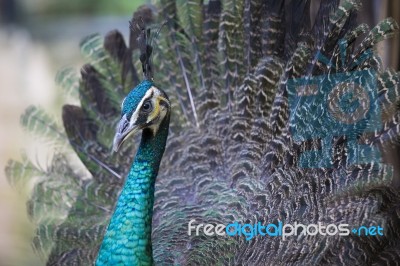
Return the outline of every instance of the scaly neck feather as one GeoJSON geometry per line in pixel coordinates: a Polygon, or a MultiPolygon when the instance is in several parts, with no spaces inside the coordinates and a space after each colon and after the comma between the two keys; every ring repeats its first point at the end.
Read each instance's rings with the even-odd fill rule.
{"type": "Polygon", "coordinates": [[[161,123],[158,131],[154,136],[150,129],[143,129],[141,142],[138,151],[118,200],[117,205],[105,235],[97,258],[96,265],[153,265],[152,255],[151,232],[152,216],[154,197],[154,186],[161,159],[165,149],[166,141],[168,135],[169,119],[169,113],[161,123]]]}

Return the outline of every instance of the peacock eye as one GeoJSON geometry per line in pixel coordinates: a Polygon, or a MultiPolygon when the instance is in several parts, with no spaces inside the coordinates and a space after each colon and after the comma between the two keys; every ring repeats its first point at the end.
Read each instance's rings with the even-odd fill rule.
{"type": "Polygon", "coordinates": [[[142,110],[146,112],[150,112],[152,109],[152,105],[150,101],[145,101],[142,106],[142,110]]]}

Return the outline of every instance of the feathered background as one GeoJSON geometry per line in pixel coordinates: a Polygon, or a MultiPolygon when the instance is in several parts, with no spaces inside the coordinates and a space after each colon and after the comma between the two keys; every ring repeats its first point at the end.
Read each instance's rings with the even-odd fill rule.
{"type": "MultiPolygon", "coordinates": [[[[69,82],[68,76],[76,73],[86,57],[90,56],[91,50],[79,49],[80,40],[87,36],[97,32],[103,35],[107,32],[116,28],[128,36],[128,22],[133,12],[142,1],[119,1],[122,6],[107,6],[106,1],[84,1],[90,4],[79,5],[79,1],[50,1],[40,0],[30,1],[26,0],[14,1],[0,1],[0,160],[0,170],[4,168],[9,157],[21,159],[20,150],[29,147],[27,156],[34,159],[39,167],[45,168],[51,164],[50,160],[65,160],[69,158],[52,158],[52,149],[68,149],[66,142],[48,143],[27,137],[20,125],[20,118],[22,114],[21,124],[31,128],[35,125],[25,110],[29,105],[39,106],[53,114],[48,120],[61,121],[61,107],[64,102],[69,102],[74,99],[73,90],[63,90],[63,88],[73,88],[69,82]],[[56,76],[59,70],[69,65],[76,71],[64,70],[61,76],[56,76]]],[[[11,189],[2,170],[0,173],[0,265],[40,265],[44,263],[32,252],[29,239],[33,236],[33,227],[27,218],[25,204],[27,199],[26,188],[16,186],[20,193],[11,189]]],[[[396,1],[363,1],[363,7],[360,12],[359,20],[373,26],[382,19],[389,16],[400,22],[400,3],[396,1]]],[[[386,65],[399,70],[399,36],[381,43],[378,49],[386,65]]],[[[42,112],[40,108],[33,107],[29,110],[32,115],[42,112]]],[[[193,36],[195,37],[200,33],[194,28],[193,36]]],[[[46,210],[42,210],[44,219],[52,217],[46,217],[46,210]]],[[[38,131],[46,131],[46,128],[37,127],[38,131]]],[[[67,197],[64,204],[70,204],[67,197]]],[[[67,182],[64,186],[74,186],[67,182]]],[[[101,41],[93,37],[93,41],[101,41]]],[[[48,127],[56,127],[55,123],[48,127]]],[[[72,169],[64,169],[65,173],[72,169]]],[[[318,1],[312,1],[316,6],[318,1]]],[[[22,179],[25,173],[20,173],[22,179]]]]}
{"type": "Polygon", "coordinates": [[[97,32],[104,35],[107,31],[118,28],[124,35],[128,34],[129,26],[128,22],[134,10],[146,1],[121,0],[111,4],[110,1],[88,1],[14,0],[0,1],[0,183],[0,265],[43,265],[44,263],[32,250],[31,242],[34,232],[34,226],[28,218],[25,204],[28,198],[27,188],[20,187],[12,188],[6,179],[4,169],[9,158],[21,159],[20,150],[29,146],[28,156],[44,168],[49,164],[49,160],[53,148],[60,148],[59,144],[49,143],[39,143],[25,134],[19,119],[29,105],[39,106],[50,113],[53,119],[61,121],[61,105],[66,101],[74,99],[55,82],[58,71],[70,66],[78,72],[85,59],[80,52],[79,43],[87,36],[97,32]]]}

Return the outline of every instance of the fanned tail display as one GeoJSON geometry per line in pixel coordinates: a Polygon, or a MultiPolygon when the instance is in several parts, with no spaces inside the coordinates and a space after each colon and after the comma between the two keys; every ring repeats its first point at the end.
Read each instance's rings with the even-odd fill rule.
{"type": "Polygon", "coordinates": [[[112,153],[113,138],[125,96],[144,78],[151,81],[168,94],[171,111],[168,140],[155,184],[151,239],[154,263],[158,265],[396,265],[400,263],[400,203],[398,182],[399,164],[391,159],[391,153],[396,153],[400,132],[400,73],[392,69],[384,69],[374,45],[398,32],[398,24],[391,18],[385,19],[371,29],[356,22],[357,11],[363,7],[357,0],[332,1],[322,0],[314,20],[310,13],[310,1],[237,0],[183,1],[158,0],[157,7],[142,6],[133,14],[129,44],[116,29],[105,36],[92,35],[82,41],[81,50],[88,63],[82,67],[80,77],[70,69],[61,70],[56,80],[70,97],[79,97],[80,105],[63,105],[61,126],[39,107],[29,107],[21,120],[22,125],[30,132],[58,146],[48,169],[40,169],[25,156],[21,162],[10,161],[5,169],[11,184],[35,183],[27,205],[29,214],[38,229],[32,246],[47,258],[47,265],[89,265],[95,262],[106,230],[132,162],[138,139],[126,141],[117,153],[112,153]],[[304,235],[281,237],[256,236],[249,241],[243,236],[188,235],[188,223],[194,219],[196,224],[262,223],[347,224],[350,229],[361,226],[382,226],[385,234],[376,236],[304,235]],[[77,165],[67,158],[78,155],[82,165],[77,165]],[[146,43],[136,41],[146,35],[146,43]],[[153,53],[153,59],[142,56],[153,53]]]}

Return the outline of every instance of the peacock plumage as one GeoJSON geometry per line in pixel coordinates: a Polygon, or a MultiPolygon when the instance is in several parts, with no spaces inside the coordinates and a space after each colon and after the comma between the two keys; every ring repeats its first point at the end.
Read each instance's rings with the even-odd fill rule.
{"type": "Polygon", "coordinates": [[[400,72],[384,68],[373,47],[380,41],[393,35],[398,29],[397,23],[388,17],[371,30],[364,24],[357,25],[356,18],[360,3],[354,0],[334,1],[322,0],[314,20],[310,16],[310,1],[189,1],[159,0],[157,9],[145,6],[134,13],[128,47],[118,31],[109,32],[103,41],[99,35],[91,35],[81,43],[81,49],[88,62],[82,69],[80,79],[71,68],[61,71],[56,80],[70,95],[79,95],[80,106],[63,105],[61,126],[38,107],[30,107],[22,117],[22,124],[31,132],[55,143],[57,148],[49,167],[42,169],[25,157],[20,161],[9,161],[6,172],[11,184],[34,182],[33,191],[27,205],[29,214],[38,226],[33,247],[47,257],[47,265],[112,265],[240,265],[392,265],[400,263],[400,207],[399,188],[395,181],[399,174],[398,163],[391,159],[397,150],[400,127],[399,92],[400,72]],[[193,220],[195,224],[263,223],[347,224],[351,227],[382,225],[385,234],[373,236],[301,235],[286,238],[259,236],[247,241],[244,236],[188,235],[188,223],[193,220]],[[152,23],[165,23],[157,36],[147,34],[152,23]],[[352,81],[373,85],[367,97],[352,81]],[[123,141],[136,130],[143,130],[139,148],[139,139],[123,141]],[[140,82],[138,71],[141,63],[146,80],[140,82]],[[344,86],[333,87],[339,81],[344,86]]]}

